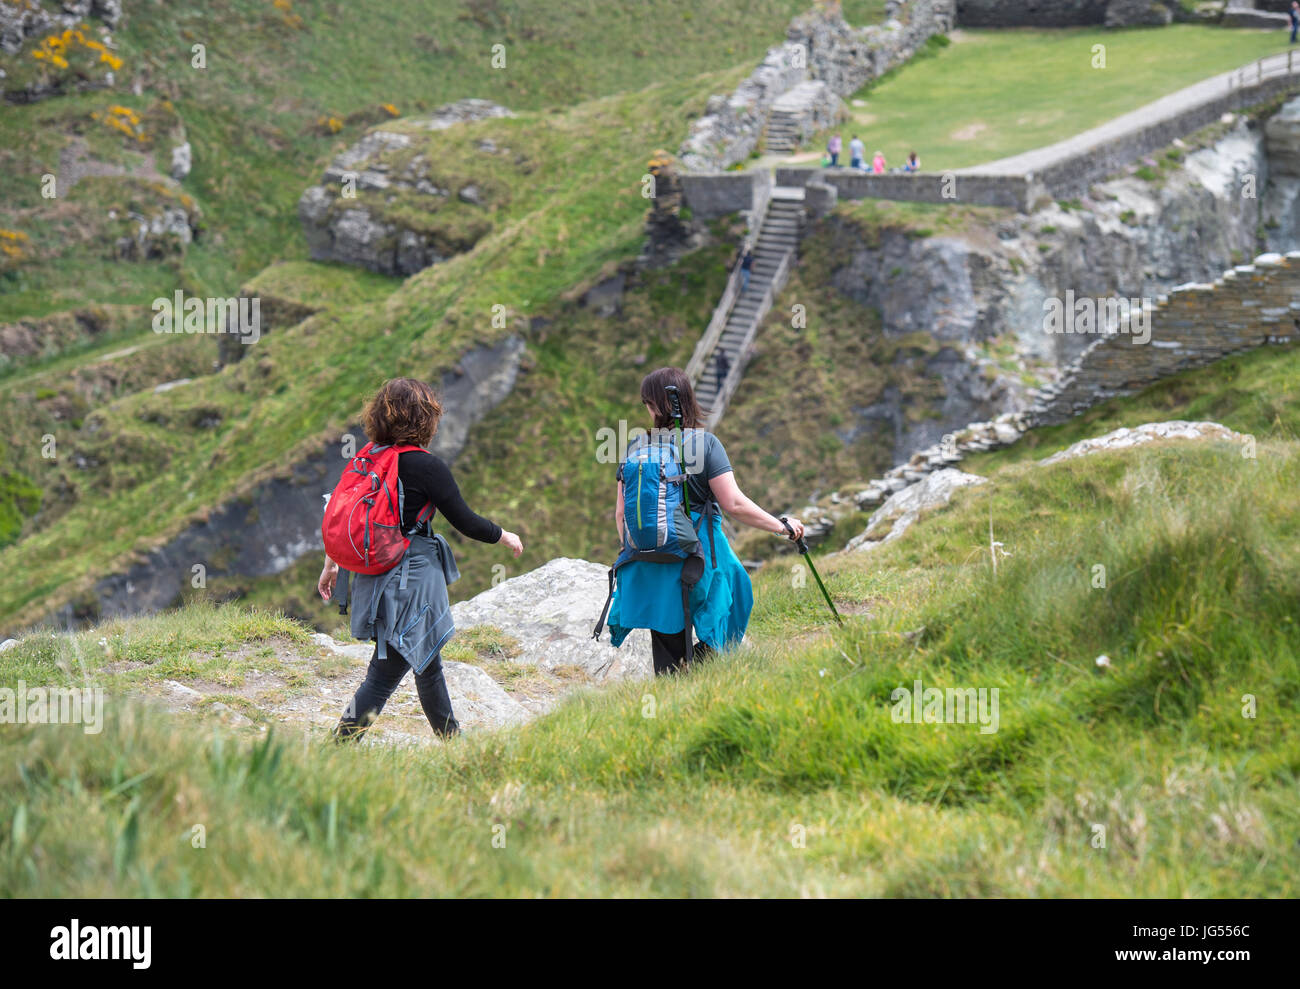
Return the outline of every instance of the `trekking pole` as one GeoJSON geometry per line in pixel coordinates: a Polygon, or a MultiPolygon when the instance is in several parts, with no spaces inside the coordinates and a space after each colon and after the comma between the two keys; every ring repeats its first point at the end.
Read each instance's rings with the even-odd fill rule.
{"type": "Polygon", "coordinates": [[[843,626],[843,622],[812,561],[806,541],[802,538],[795,539],[794,531],[786,517],[782,516],[780,520],[785,527],[791,539],[795,541],[799,552],[805,559],[825,599],[837,622],[843,626]]]}
{"type": "Polygon", "coordinates": [[[675,385],[666,385],[665,389],[671,404],[671,415],[675,422],[683,480],[682,490],[684,507],[688,518],[690,517],[689,492],[689,487],[685,480],[686,471],[682,425],[682,412],[679,391],[675,385]]]}

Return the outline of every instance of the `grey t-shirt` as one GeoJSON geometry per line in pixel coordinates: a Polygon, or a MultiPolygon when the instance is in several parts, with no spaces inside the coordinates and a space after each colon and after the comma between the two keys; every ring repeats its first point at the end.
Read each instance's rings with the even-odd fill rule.
{"type": "MultiPolygon", "coordinates": [[[[706,430],[693,428],[682,430],[682,444],[688,481],[689,502],[693,506],[701,505],[707,500],[714,500],[709,484],[710,480],[733,469],[723,445],[716,436],[706,430]]],[[[624,462],[631,452],[651,442],[676,445],[676,432],[671,429],[655,430],[653,437],[644,433],[630,440],[624,462]]],[[[618,477],[622,476],[620,463],[618,477]]]]}

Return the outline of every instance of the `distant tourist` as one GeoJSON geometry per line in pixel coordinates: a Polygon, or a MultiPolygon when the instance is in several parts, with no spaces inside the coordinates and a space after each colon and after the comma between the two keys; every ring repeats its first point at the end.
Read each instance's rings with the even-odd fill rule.
{"type": "Polygon", "coordinates": [[[742,285],[740,291],[742,295],[747,291],[750,280],[753,261],[753,254],[748,242],[743,249],[743,255],[740,262],[742,279],[742,285]]]}
{"type": "Polygon", "coordinates": [[[1289,14],[1290,23],[1291,27],[1290,42],[1294,44],[1297,39],[1297,30],[1300,29],[1300,3],[1293,0],[1290,7],[1289,14]]]}
{"type": "Polygon", "coordinates": [[[916,150],[910,152],[904,167],[904,172],[911,173],[919,171],[920,167],[920,162],[916,150]]]}
{"type": "Polygon", "coordinates": [[[830,167],[837,167],[839,156],[842,150],[842,143],[840,135],[836,134],[830,137],[827,144],[827,151],[830,161],[829,163],[830,167]]]}
{"type": "Polygon", "coordinates": [[[865,145],[856,134],[850,142],[850,156],[851,160],[850,167],[860,169],[864,167],[865,145]]]}
{"type": "Polygon", "coordinates": [[[877,175],[884,174],[886,170],[886,161],[882,152],[878,150],[873,157],[872,166],[872,172],[877,175]]]}
{"type": "Polygon", "coordinates": [[[731,368],[729,360],[726,354],[725,350],[719,349],[716,356],[715,361],[717,387],[717,391],[720,395],[723,390],[723,386],[731,368]]]}

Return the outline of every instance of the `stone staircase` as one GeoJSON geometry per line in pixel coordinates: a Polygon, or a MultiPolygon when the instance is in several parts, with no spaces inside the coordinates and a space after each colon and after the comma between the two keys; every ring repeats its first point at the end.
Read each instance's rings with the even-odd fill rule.
{"type": "Polygon", "coordinates": [[[754,242],[754,258],[749,286],[742,294],[739,262],[726,292],[687,370],[695,385],[697,400],[709,411],[708,424],[711,429],[720,419],[732,394],[742,375],[757,328],[785,283],[804,224],[804,189],[775,187],[754,242]],[[726,353],[729,365],[728,375],[719,388],[717,356],[726,353]]]}
{"type": "Polygon", "coordinates": [[[774,110],[769,119],[766,134],[766,149],[768,153],[788,154],[797,150],[800,143],[800,131],[798,113],[786,110],[774,110]]]}
{"type": "Polygon", "coordinates": [[[797,151],[805,136],[830,124],[827,107],[835,102],[833,96],[829,96],[825,83],[813,80],[800,83],[774,100],[768,119],[764,140],[765,149],[768,154],[788,154],[797,151]]]}

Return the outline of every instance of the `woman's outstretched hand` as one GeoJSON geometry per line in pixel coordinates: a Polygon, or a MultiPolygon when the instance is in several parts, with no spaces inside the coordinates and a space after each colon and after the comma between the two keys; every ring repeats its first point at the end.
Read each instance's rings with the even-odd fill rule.
{"type": "Polygon", "coordinates": [[[324,601],[330,601],[336,584],[339,569],[337,564],[328,558],[318,581],[318,592],[324,601]]]}
{"type": "Polygon", "coordinates": [[[523,551],[523,545],[519,536],[512,532],[503,529],[500,537],[499,542],[504,545],[512,551],[514,557],[519,557],[523,551]]]}
{"type": "Polygon", "coordinates": [[[792,517],[786,517],[785,521],[793,531],[793,536],[783,526],[780,534],[784,534],[794,542],[804,537],[804,525],[798,518],[792,517]]]}

